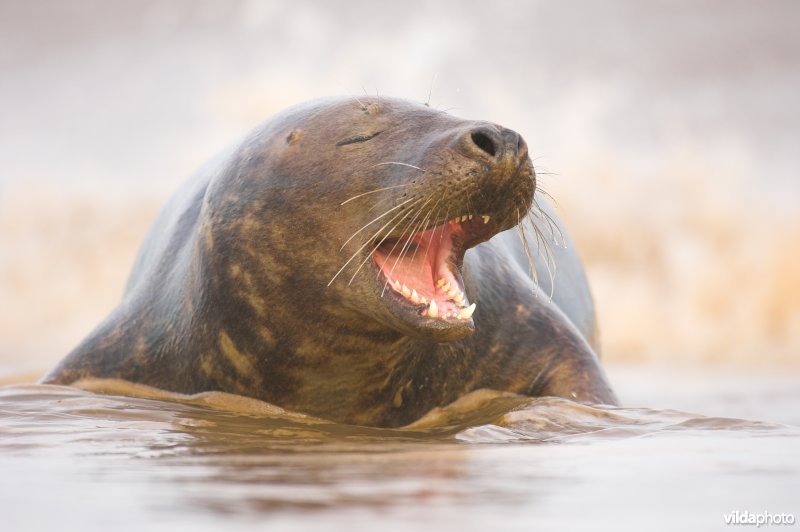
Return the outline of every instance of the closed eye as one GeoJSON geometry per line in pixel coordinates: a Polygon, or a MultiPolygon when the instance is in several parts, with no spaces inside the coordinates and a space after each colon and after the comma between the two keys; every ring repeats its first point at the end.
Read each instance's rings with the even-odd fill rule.
{"type": "Polygon", "coordinates": [[[382,133],[382,130],[370,135],[360,135],[347,139],[337,142],[335,146],[342,146],[350,144],[366,142],[376,137],[382,133]]]}

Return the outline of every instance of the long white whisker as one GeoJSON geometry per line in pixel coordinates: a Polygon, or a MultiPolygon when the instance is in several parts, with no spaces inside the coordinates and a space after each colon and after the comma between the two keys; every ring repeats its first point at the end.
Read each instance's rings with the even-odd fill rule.
{"type": "MultiPolygon", "coordinates": [[[[527,258],[529,266],[529,270],[532,280],[534,284],[538,285],[538,273],[535,266],[531,252],[524,230],[523,225],[517,225],[517,231],[519,236],[527,258]]],[[[538,290],[536,293],[538,294],[538,290]]]]}
{"type": "MultiPolygon", "coordinates": [[[[348,286],[351,284],[360,270],[369,259],[377,250],[389,236],[403,221],[402,217],[400,221],[399,221],[388,231],[386,233],[380,241],[364,259],[360,264],[348,282],[348,286]]],[[[375,240],[371,239],[373,241],[375,240]]]]}
{"type": "MultiPolygon", "coordinates": [[[[449,221],[449,214],[450,206],[448,205],[446,210],[444,220],[445,218],[445,223],[448,223],[449,221]]],[[[440,234],[440,246],[443,240],[444,230],[442,230],[442,232],[440,234]]]]}
{"type": "MultiPolygon", "coordinates": [[[[394,270],[399,262],[404,256],[411,241],[413,235],[419,232],[422,225],[422,221],[420,221],[414,228],[409,235],[401,249],[400,253],[398,257],[395,261],[389,273],[389,278],[393,274],[394,270]]],[[[424,204],[418,208],[417,216],[421,213],[423,208],[425,204],[424,204]]],[[[427,200],[430,201],[431,197],[427,200]]]]}
{"type": "MultiPolygon", "coordinates": [[[[425,251],[423,258],[423,264],[427,260],[427,256],[430,246],[426,246],[425,251]]],[[[435,232],[436,228],[434,226],[433,232],[431,236],[431,241],[435,236],[435,232]]],[[[439,213],[438,209],[432,219],[435,220],[439,213]]],[[[443,235],[444,231],[444,227],[442,227],[441,235],[443,235]]],[[[437,201],[433,208],[440,202],[437,201]]],[[[444,224],[448,223],[446,218],[444,224]]],[[[437,274],[439,272],[432,272],[433,274],[437,274]]],[[[415,254],[412,258],[412,262],[415,256],[415,254]]],[[[441,236],[440,241],[441,243],[441,236]]],[[[415,253],[416,255],[416,250],[415,253]]]]}
{"type": "MultiPolygon", "coordinates": [[[[391,255],[396,247],[401,241],[406,232],[412,226],[426,204],[432,200],[430,198],[417,208],[417,212],[407,225],[400,237],[395,243],[390,252],[389,255],[391,255]]],[[[388,281],[389,281],[398,262],[402,256],[406,247],[410,242],[411,236],[417,232],[415,226],[415,230],[411,231],[405,243],[401,249],[400,255],[393,264],[388,275],[382,291],[382,297],[386,289],[388,281]]]]}
{"type": "MultiPolygon", "coordinates": [[[[431,208],[426,216],[424,220],[424,226],[422,232],[426,231],[428,224],[428,220],[433,213],[433,209],[437,206],[439,201],[437,201],[431,208]]],[[[419,248],[417,247],[412,255],[411,262],[413,263],[419,248]]],[[[427,253],[428,246],[426,246],[426,257],[427,253]]],[[[433,235],[430,237],[433,238],[433,235]]]]}
{"type": "Polygon", "coordinates": [[[438,73],[435,73],[432,79],[429,89],[428,97],[424,105],[429,107],[433,89],[438,73]]]}
{"type": "MultiPolygon", "coordinates": [[[[326,286],[330,286],[332,283],[341,273],[346,267],[355,257],[358,253],[364,249],[368,244],[375,239],[367,239],[351,256],[347,261],[336,273],[329,282],[326,286]]],[[[405,214],[404,212],[400,212],[391,219],[382,227],[376,232],[376,236],[378,234],[391,224],[396,218],[405,214]]]]}
{"type": "Polygon", "coordinates": [[[364,196],[383,191],[403,187],[408,186],[412,183],[407,183],[405,184],[401,184],[377,189],[362,193],[352,197],[340,203],[340,206],[344,205],[349,202],[353,200],[364,196]]]}
{"type": "Polygon", "coordinates": [[[536,186],[536,191],[550,199],[555,205],[557,207],[558,207],[558,203],[556,199],[547,191],[540,185],[538,183],[536,186]]]}
{"type": "Polygon", "coordinates": [[[529,219],[531,227],[536,236],[538,252],[539,242],[541,242],[543,246],[545,258],[545,266],[547,270],[551,285],[550,299],[552,299],[555,289],[554,282],[557,269],[557,264],[551,247],[548,240],[541,231],[529,213],[529,219]]]}
{"type": "Polygon", "coordinates": [[[558,233],[561,243],[561,247],[566,247],[566,242],[563,233],[557,223],[549,214],[545,212],[536,200],[536,198],[534,198],[533,202],[540,214],[543,216],[549,227],[551,232],[551,236],[554,244],[559,245],[558,241],[556,241],[555,234],[558,233]]]}
{"type": "MultiPolygon", "coordinates": [[[[428,216],[433,213],[433,209],[436,209],[439,204],[443,198],[443,196],[440,196],[431,208],[428,216]]],[[[425,254],[423,260],[427,259],[427,253],[430,246],[426,246],[425,254]]],[[[412,256],[412,263],[415,258],[418,247],[412,256]]],[[[439,210],[437,210],[436,213],[432,219],[435,220],[438,215],[439,210]]],[[[435,236],[435,231],[431,236],[431,241],[435,236]]],[[[426,225],[426,231],[427,229],[427,223],[426,225]]],[[[441,243],[441,236],[440,241],[441,243]]],[[[443,235],[443,230],[442,233],[443,235]]]]}
{"type": "Polygon", "coordinates": [[[546,266],[550,269],[552,265],[553,270],[556,268],[556,264],[552,249],[550,245],[550,240],[546,238],[542,230],[538,226],[535,221],[532,217],[529,218],[531,223],[531,227],[534,231],[537,237],[537,241],[541,240],[544,251],[546,262],[546,266]]]}
{"type": "MultiPolygon", "coordinates": [[[[416,213],[411,220],[406,220],[406,224],[399,236],[397,238],[394,244],[386,256],[391,256],[399,244],[403,239],[406,233],[411,227],[419,213],[421,209],[417,209],[416,213]]],[[[380,277],[380,271],[375,279],[380,277]]],[[[410,215],[413,210],[408,214],[410,215]]]]}
{"type": "MultiPolygon", "coordinates": [[[[391,249],[387,255],[387,257],[392,255],[400,242],[402,241],[406,234],[412,226],[413,222],[421,211],[421,208],[417,210],[417,211],[413,218],[409,221],[406,221],[406,225],[400,235],[395,242],[391,249]]],[[[382,298],[388,285],[391,280],[389,277],[393,270],[385,277],[387,278],[385,282],[381,294],[382,298]]],[[[382,270],[377,273],[376,280],[380,277],[382,270]]]]}
{"type": "Polygon", "coordinates": [[[421,171],[427,173],[427,171],[417,166],[407,163],[391,161],[386,161],[388,162],[384,162],[376,164],[372,166],[373,168],[378,166],[389,165],[398,165],[413,168],[421,171]]]}
{"type": "Polygon", "coordinates": [[[381,218],[382,218],[391,212],[401,207],[407,203],[413,200],[419,201],[422,198],[413,198],[413,197],[404,201],[375,218],[363,226],[350,236],[342,245],[339,250],[341,251],[352,239],[367,227],[381,218]]]}
{"type": "MultiPolygon", "coordinates": [[[[387,238],[391,232],[394,231],[397,226],[397,225],[401,225],[398,223],[395,227],[391,227],[393,228],[387,234],[380,242],[375,248],[375,249],[371,251],[374,253],[376,249],[377,250],[380,245],[383,244],[383,240],[386,240],[386,236],[387,238]]],[[[358,268],[360,270],[361,268],[367,260],[365,258],[364,260],[358,268]]],[[[354,279],[356,275],[356,274],[354,272],[353,277],[354,279]]],[[[416,257],[416,250],[414,250],[414,254],[416,257]]],[[[353,280],[351,277],[350,282],[353,282],[353,280]]],[[[358,273],[358,270],[356,270],[356,273],[358,273]]],[[[413,261],[414,259],[412,258],[411,260],[413,261]]],[[[369,258],[369,255],[366,257],[369,258]]]]}

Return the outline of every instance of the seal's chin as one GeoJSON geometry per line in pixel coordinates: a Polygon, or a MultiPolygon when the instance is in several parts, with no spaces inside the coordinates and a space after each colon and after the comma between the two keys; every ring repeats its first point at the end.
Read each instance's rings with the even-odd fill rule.
{"type": "Polygon", "coordinates": [[[472,317],[477,305],[469,301],[465,292],[461,270],[466,250],[490,238],[495,234],[497,226],[489,215],[464,215],[427,230],[413,234],[386,238],[379,242],[372,256],[375,264],[380,272],[378,276],[382,285],[382,296],[395,314],[417,329],[439,331],[434,335],[441,340],[451,340],[465,336],[475,330],[472,317]]]}

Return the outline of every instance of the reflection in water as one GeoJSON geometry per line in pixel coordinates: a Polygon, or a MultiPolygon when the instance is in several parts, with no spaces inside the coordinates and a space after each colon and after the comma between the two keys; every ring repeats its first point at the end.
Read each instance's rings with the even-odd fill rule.
{"type": "Polygon", "coordinates": [[[11,529],[67,528],[166,529],[179,522],[182,529],[246,528],[268,520],[271,529],[305,528],[320,521],[328,528],[400,529],[422,525],[438,529],[526,528],[535,523],[582,528],[615,522],[625,514],[630,529],[678,526],[708,530],[723,527],[722,514],[737,509],[755,511],[797,511],[792,488],[800,477],[800,429],[784,425],[691,415],[679,411],[587,406],[556,398],[535,399],[488,391],[479,391],[400,430],[342,425],[286,411],[258,401],[220,393],[183,396],[107,381],[96,381],[84,387],[134,394],[138,396],[102,395],[67,387],[36,385],[0,387],[0,500],[11,529]],[[682,506],[677,514],[659,504],[663,499],[682,506]],[[48,512],[39,511],[45,498],[48,512]],[[653,522],[655,511],[666,512],[653,522]]]}

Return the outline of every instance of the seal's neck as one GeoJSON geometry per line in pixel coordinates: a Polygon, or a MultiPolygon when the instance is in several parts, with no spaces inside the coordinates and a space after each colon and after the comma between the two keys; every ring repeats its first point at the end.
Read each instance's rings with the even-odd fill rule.
{"type": "Polygon", "coordinates": [[[262,290],[258,277],[229,264],[227,278],[236,282],[219,284],[203,294],[200,321],[206,328],[201,337],[196,335],[197,361],[194,369],[210,388],[255,397],[282,407],[344,422],[374,425],[381,419],[416,418],[412,416],[399,416],[391,409],[408,408],[398,391],[415,378],[416,362],[425,350],[418,342],[377,322],[335,304],[311,305],[303,299],[307,294],[285,294],[277,290],[262,290]]]}
{"type": "Polygon", "coordinates": [[[300,263],[290,249],[266,254],[259,247],[259,240],[240,235],[234,239],[208,237],[200,228],[193,252],[200,256],[190,263],[204,267],[204,271],[185,271],[185,297],[170,299],[183,301],[183,319],[167,318],[183,323],[184,334],[178,336],[192,344],[174,347],[176,359],[185,359],[189,350],[195,359],[189,371],[195,372],[194,382],[202,382],[205,387],[258,398],[285,408],[309,413],[341,422],[375,425],[400,424],[412,421],[440,403],[442,398],[435,397],[440,383],[431,381],[425,391],[412,400],[407,390],[421,385],[423,378],[419,374],[441,349],[435,344],[413,339],[343,305],[329,289],[317,279],[313,262],[300,263]]]}

